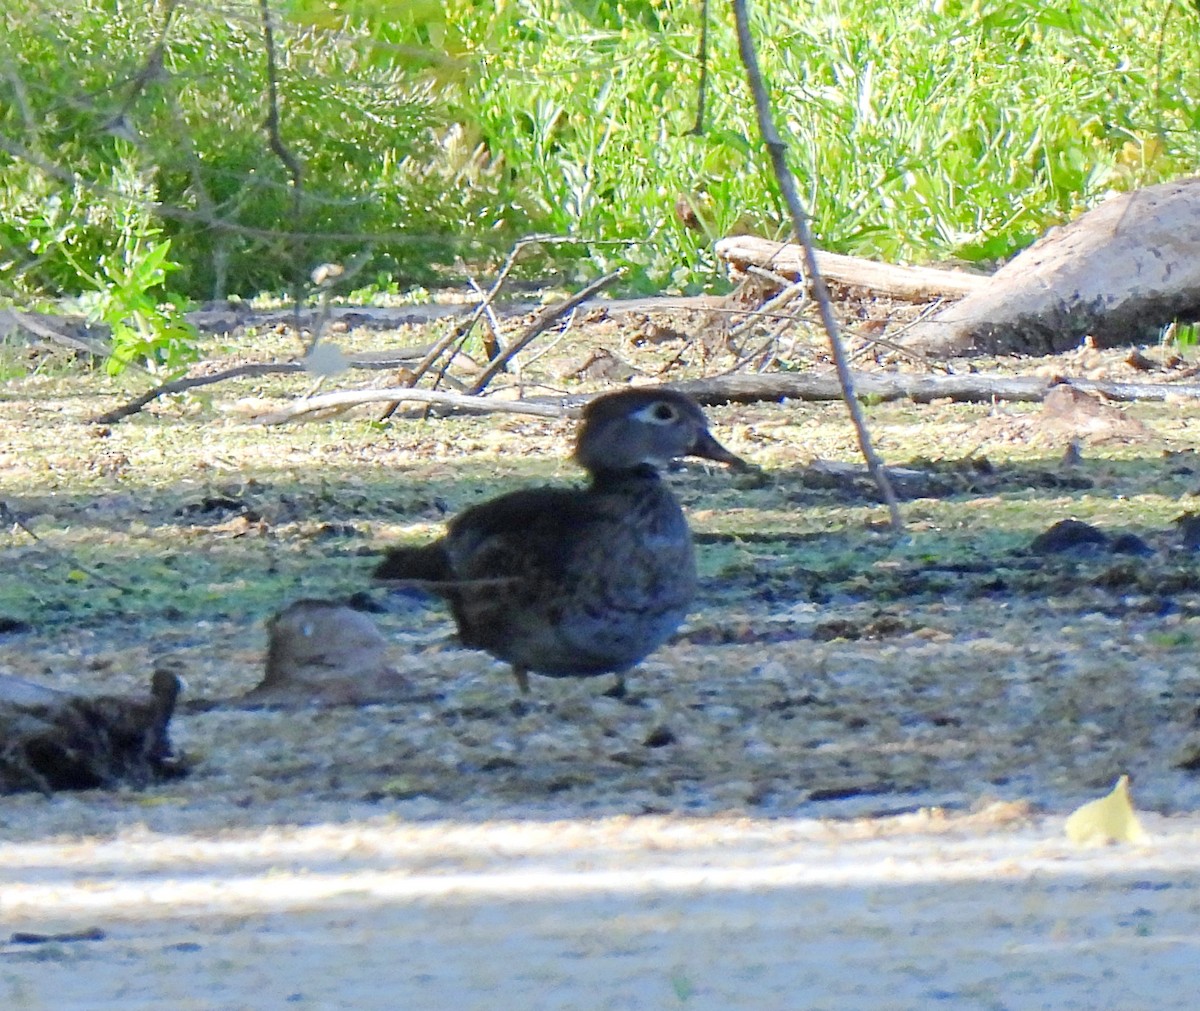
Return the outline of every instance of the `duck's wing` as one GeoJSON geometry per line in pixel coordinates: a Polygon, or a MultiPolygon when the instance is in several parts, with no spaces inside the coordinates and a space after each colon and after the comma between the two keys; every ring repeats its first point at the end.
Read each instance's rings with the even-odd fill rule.
{"type": "Polygon", "coordinates": [[[454,577],[464,581],[538,579],[557,580],[573,565],[583,545],[603,542],[605,527],[621,523],[608,501],[577,489],[542,488],[518,491],[475,506],[452,521],[442,547],[454,577]]]}
{"type": "Polygon", "coordinates": [[[550,577],[564,565],[572,545],[584,530],[609,518],[583,491],[572,489],[542,488],[521,490],[488,501],[468,509],[453,519],[445,536],[433,542],[417,546],[399,546],[388,549],[373,573],[375,580],[393,585],[418,585],[432,592],[445,594],[454,587],[487,590],[490,586],[502,587],[536,572],[550,577]]]}

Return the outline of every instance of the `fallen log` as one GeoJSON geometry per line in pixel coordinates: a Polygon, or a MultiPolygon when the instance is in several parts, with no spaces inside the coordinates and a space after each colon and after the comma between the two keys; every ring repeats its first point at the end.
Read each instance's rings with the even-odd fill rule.
{"type": "Polygon", "coordinates": [[[906,335],[905,346],[930,358],[1012,352],[1041,355],[1074,348],[1085,335],[1099,347],[1155,341],[1163,328],[1177,319],[1188,323],[1200,318],[1200,179],[1192,178],[1113,196],[1068,224],[1052,230],[1012,260],[961,301],[912,326],[906,335]]]}
{"type": "MultiPolygon", "coordinates": [[[[1005,376],[983,373],[937,374],[853,372],[858,399],[879,402],[908,399],[921,404],[940,399],[961,402],[1040,402],[1054,385],[1064,383],[1112,401],[1163,401],[1173,397],[1200,400],[1200,384],[1108,382],[1063,376],[1005,376]]],[[[558,397],[543,396],[509,400],[397,387],[332,392],[303,399],[255,420],[270,425],[315,418],[379,402],[406,401],[436,406],[442,415],[505,413],[554,418],[575,415],[594,394],[581,393],[558,397]]],[[[667,383],[662,386],[687,393],[704,406],[789,400],[816,402],[840,400],[843,396],[835,373],[807,373],[732,374],[724,376],[667,383]]]]}
{"type": "MultiPolygon", "coordinates": [[[[1062,376],[1004,376],[981,373],[969,373],[960,375],[856,372],[853,377],[859,399],[881,402],[908,399],[921,404],[942,399],[960,402],[989,402],[993,400],[1040,403],[1053,386],[1066,383],[1077,389],[1115,401],[1163,401],[1173,397],[1200,399],[1200,384],[1142,383],[1110,382],[1062,376]]],[[[843,394],[833,373],[817,374],[780,373],[776,374],[739,374],[667,384],[669,388],[686,392],[703,405],[710,406],[731,402],[748,403],[789,399],[818,402],[840,400],[843,394]]]]}
{"type": "MultiPolygon", "coordinates": [[[[817,251],[817,266],[826,280],[850,287],[866,289],[872,292],[910,301],[928,301],[938,298],[960,298],[978,290],[987,280],[986,276],[953,269],[896,265],[822,251],[817,251]]],[[[798,280],[804,273],[804,255],[802,246],[747,235],[725,237],[716,243],[714,249],[718,258],[727,262],[734,271],[745,272],[750,265],[769,270],[792,281],[798,280]]]]}

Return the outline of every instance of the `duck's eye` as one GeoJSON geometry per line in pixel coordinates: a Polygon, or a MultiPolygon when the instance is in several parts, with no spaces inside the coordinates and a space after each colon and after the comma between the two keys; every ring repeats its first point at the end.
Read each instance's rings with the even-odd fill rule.
{"type": "Polygon", "coordinates": [[[654,420],[663,423],[671,422],[677,419],[678,415],[676,409],[668,403],[664,402],[659,402],[653,405],[651,413],[654,420]]]}

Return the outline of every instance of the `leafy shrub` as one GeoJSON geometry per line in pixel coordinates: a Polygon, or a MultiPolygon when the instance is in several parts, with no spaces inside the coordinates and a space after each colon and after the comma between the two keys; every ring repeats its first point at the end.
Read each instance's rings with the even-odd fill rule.
{"type": "MultiPolygon", "coordinates": [[[[783,236],[786,218],[766,168],[727,8],[712,4],[707,129],[694,135],[700,5],[691,0],[516,0],[504,3],[356,0],[275,0],[281,138],[302,167],[300,194],[264,132],[267,79],[257,4],[238,0],[177,7],[164,38],[162,72],[146,62],[163,30],[164,5],[10,0],[0,18],[0,141],[11,141],[0,157],[0,278],[17,287],[78,291],[88,285],[71,262],[96,262],[117,240],[107,176],[122,163],[142,172],[159,204],[180,290],[193,297],[285,289],[317,263],[370,253],[366,275],[427,282],[459,256],[479,263],[529,231],[624,242],[548,249],[526,269],[558,268],[571,279],[621,264],[634,287],[698,288],[718,283],[710,241],[734,229],[783,236]],[[47,176],[29,158],[70,170],[47,176]]],[[[761,59],[821,243],[828,249],[895,260],[996,260],[1107,193],[1189,173],[1200,158],[1200,68],[1191,57],[1198,15],[1185,0],[892,0],[885,5],[816,0],[808,5],[754,4],[761,59]]]]}
{"type": "MultiPolygon", "coordinates": [[[[103,181],[115,165],[132,164],[145,175],[179,269],[174,281],[191,297],[284,289],[318,262],[341,259],[371,246],[378,261],[403,276],[430,276],[431,267],[466,249],[489,248],[498,208],[509,205],[503,168],[464,143],[463,132],[439,113],[432,83],[420,74],[380,63],[341,33],[277,25],[280,134],[302,167],[299,199],[287,168],[267,146],[265,58],[256,4],[228,4],[220,9],[179,5],[166,33],[161,72],[147,62],[162,31],[162,10],[151,5],[72,0],[52,11],[37,0],[13,0],[2,15],[7,32],[0,41],[0,59],[12,70],[0,84],[0,135],[19,139],[15,150],[59,167],[59,177],[48,176],[26,158],[0,155],[0,199],[10,282],[24,288],[47,287],[76,293],[83,281],[74,263],[99,260],[118,238],[111,205],[122,202],[103,181]],[[70,249],[63,245],[60,229],[71,221],[70,249]],[[214,229],[214,218],[235,227],[214,229]]],[[[513,232],[526,223],[509,207],[513,232]]]]}

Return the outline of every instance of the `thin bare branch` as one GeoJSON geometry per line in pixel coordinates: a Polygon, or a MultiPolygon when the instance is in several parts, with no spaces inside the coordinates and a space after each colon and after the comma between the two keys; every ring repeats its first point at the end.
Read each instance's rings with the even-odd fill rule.
{"type": "Polygon", "coordinates": [[[487,398],[472,394],[460,394],[404,387],[387,387],[361,390],[337,391],[297,401],[279,411],[259,417],[258,421],[264,424],[273,425],[304,418],[310,415],[344,411],[355,407],[373,403],[401,403],[408,402],[447,407],[459,412],[479,414],[503,413],[555,418],[565,416],[571,411],[560,404],[487,398]]]}
{"type": "MultiPolygon", "coordinates": [[[[429,352],[414,369],[408,385],[413,388],[446,351],[457,344],[450,356],[451,360],[483,315],[492,311],[492,305],[514,267],[522,251],[529,246],[537,244],[562,244],[588,241],[571,237],[542,234],[536,234],[522,239],[514,243],[495,280],[469,317],[450,331],[431,348],[429,352]]],[[[393,414],[399,403],[389,405],[382,414],[380,420],[385,420],[393,414]]],[[[444,366],[438,376],[439,383],[445,374],[444,366]]]]}
{"type": "Polygon", "coordinates": [[[566,315],[583,302],[608,286],[621,276],[623,270],[617,270],[603,276],[562,302],[545,308],[539,312],[529,326],[503,353],[493,360],[468,391],[473,394],[479,394],[497,374],[502,371],[513,357],[559,319],[566,315]]]}
{"type": "Polygon", "coordinates": [[[72,568],[86,574],[89,578],[125,593],[129,592],[128,588],[78,561],[75,557],[47,542],[33,531],[24,521],[6,502],[0,501],[0,521],[11,524],[21,530],[35,542],[56,555],[72,568]]]}
{"type": "Polygon", "coordinates": [[[768,93],[760,70],[750,26],[746,0],[733,0],[740,54],[754,98],[759,127],[770,156],[775,176],[790,213],[797,238],[804,247],[806,271],[829,341],[846,405],[857,433],[860,450],[888,508],[892,527],[898,532],[903,529],[903,520],[895,493],[887,476],[885,465],[873,447],[863,410],[855,392],[853,378],[842,342],[828,289],[818,267],[807,216],[787,162],[787,149],[774,124],[768,93]]]}
{"type": "MultiPolygon", "coordinates": [[[[250,363],[203,375],[187,376],[159,385],[121,406],[92,418],[91,424],[112,424],[137,413],[158,398],[187,391],[231,379],[276,374],[301,373],[307,371],[304,361],[282,362],[250,363]]],[[[393,368],[416,357],[423,349],[414,349],[389,355],[347,356],[347,366],[352,369],[375,370],[393,368]]]]}
{"type": "Polygon", "coordinates": [[[698,44],[697,59],[699,67],[699,80],[697,90],[696,113],[694,124],[689,133],[696,136],[702,136],[705,131],[706,104],[708,79],[709,15],[709,0],[700,0],[700,36],[698,44]]]}

